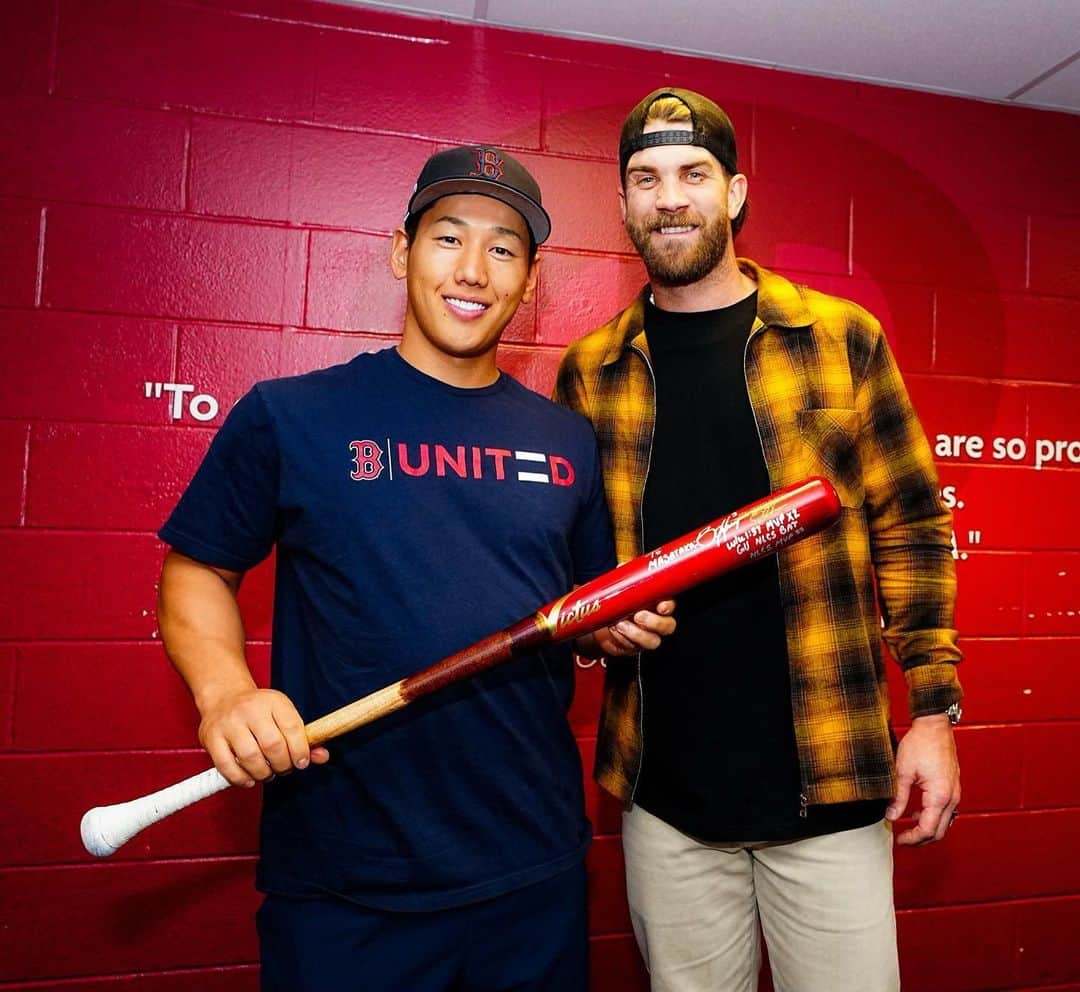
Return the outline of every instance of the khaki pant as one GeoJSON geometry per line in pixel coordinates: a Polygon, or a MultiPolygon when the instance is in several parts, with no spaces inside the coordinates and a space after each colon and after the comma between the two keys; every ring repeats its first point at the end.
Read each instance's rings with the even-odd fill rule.
{"type": "Polygon", "coordinates": [[[755,992],[760,961],[759,920],[767,945],[776,992],[898,992],[899,978],[892,886],[892,832],[884,821],[866,827],[799,841],[727,846],[696,841],[635,805],[623,817],[623,838],[629,902],[635,936],[650,973],[653,992],[755,992]]]}

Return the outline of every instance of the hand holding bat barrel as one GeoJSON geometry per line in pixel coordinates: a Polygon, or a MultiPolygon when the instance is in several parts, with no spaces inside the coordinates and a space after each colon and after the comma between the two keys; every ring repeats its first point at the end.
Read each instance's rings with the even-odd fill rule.
{"type": "MultiPolygon", "coordinates": [[[[536,612],[417,673],[385,687],[307,724],[302,730],[312,747],[385,716],[421,697],[547,643],[578,638],[614,624],[641,610],[823,530],[838,518],[841,504],[831,484],[822,478],[813,478],[789,487],[702,526],[583,585],[544,606],[536,612]]],[[[228,787],[230,783],[213,767],[199,774],[160,791],[122,804],[91,809],[82,817],[81,834],[86,851],[97,856],[109,856],[142,829],[199,800],[228,787]]]]}

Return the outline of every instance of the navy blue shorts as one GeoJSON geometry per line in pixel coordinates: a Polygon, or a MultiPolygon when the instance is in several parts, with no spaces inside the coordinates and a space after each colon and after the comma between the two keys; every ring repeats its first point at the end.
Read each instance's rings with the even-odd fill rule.
{"type": "Polygon", "coordinates": [[[487,901],[435,912],[391,912],[374,910],[337,898],[298,899],[268,894],[255,917],[261,946],[261,992],[511,992],[587,992],[588,955],[585,866],[580,865],[549,879],[487,901]]]}

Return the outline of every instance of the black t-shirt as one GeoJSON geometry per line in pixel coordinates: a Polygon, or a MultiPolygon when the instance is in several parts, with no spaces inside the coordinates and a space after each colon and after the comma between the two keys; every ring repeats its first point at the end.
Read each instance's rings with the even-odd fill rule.
{"type": "MultiPolygon", "coordinates": [[[[770,556],[690,591],[678,600],[676,633],[642,659],[642,767],[633,801],[678,829],[707,841],[787,840],[866,825],[882,818],[884,801],[811,807],[800,817],[802,788],[793,725],[787,650],[776,557],[770,556]]],[[[645,327],[656,383],[656,418],[651,460],[643,498],[644,545],[651,548],[770,493],[771,486],[744,375],[744,352],[756,312],[757,292],[727,308],[697,313],[666,312],[646,304],[645,327]]]]}

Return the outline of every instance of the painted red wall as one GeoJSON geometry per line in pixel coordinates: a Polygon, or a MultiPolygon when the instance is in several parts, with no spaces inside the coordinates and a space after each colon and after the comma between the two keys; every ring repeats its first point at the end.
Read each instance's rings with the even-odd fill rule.
{"type": "MultiPolygon", "coordinates": [[[[479,140],[510,146],[539,176],[554,219],[537,298],[507,330],[502,366],[547,393],[562,346],[618,309],[643,278],[618,219],[614,149],[621,116],[646,91],[668,80],[713,94],[733,115],[751,185],[751,215],[739,249],[794,278],[865,303],[884,321],[929,434],[980,436],[986,445],[942,454],[941,477],[955,501],[967,722],[958,735],[965,776],[964,812],[944,845],[898,854],[896,879],[907,990],[1080,989],[1080,601],[1080,334],[1080,119],[643,51],[288,0],[45,0],[0,8],[0,217],[0,591],[0,988],[43,989],[254,990],[255,795],[225,794],[150,831],[105,863],[83,855],[76,828],[85,807],[126,798],[202,769],[192,706],[155,640],[155,583],[163,549],[153,536],[228,408],[255,379],[305,370],[393,343],[404,307],[386,264],[388,242],[424,157],[443,144],[479,140]],[[1012,440],[1011,456],[994,457],[993,439],[1012,440]]],[[[644,989],[622,893],[617,809],[590,786],[595,990],[644,989]]],[[[241,594],[257,666],[266,671],[271,581],[260,567],[241,594]]],[[[600,670],[582,671],[573,719],[587,765],[591,760],[600,670]]]]}

